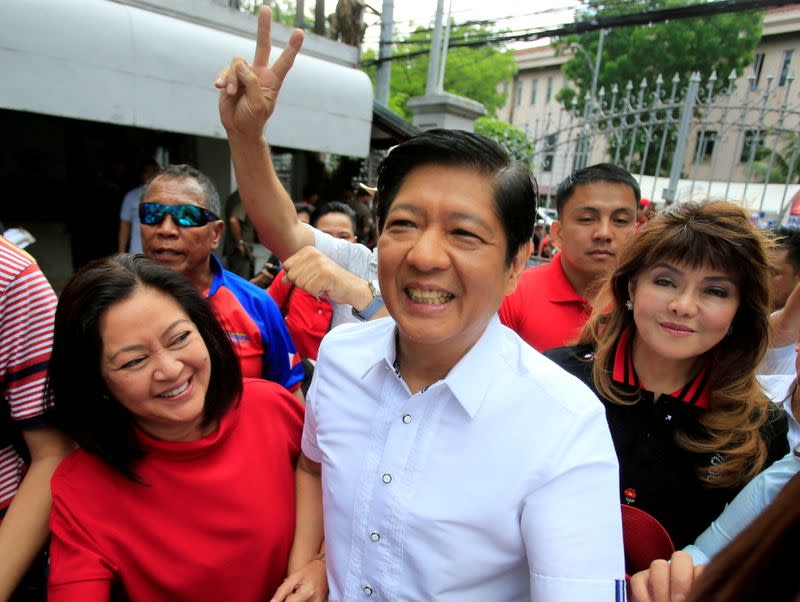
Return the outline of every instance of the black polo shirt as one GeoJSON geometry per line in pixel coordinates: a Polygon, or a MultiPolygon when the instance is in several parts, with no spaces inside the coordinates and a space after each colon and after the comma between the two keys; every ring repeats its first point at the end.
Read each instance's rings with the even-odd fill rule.
{"type": "MultiPolygon", "coordinates": [[[[717,454],[702,454],[686,451],[677,444],[675,436],[677,430],[696,435],[702,433],[698,420],[708,407],[708,366],[702,369],[686,386],[670,395],[661,395],[658,399],[640,383],[632,364],[627,338],[624,334],[617,347],[612,367],[612,377],[622,388],[640,392],[641,400],[633,405],[618,405],[598,396],[605,406],[608,423],[620,465],[620,502],[643,509],[660,521],[670,535],[677,550],[693,542],[721,512],[743,486],[721,488],[707,486],[698,479],[699,470],[709,471],[723,459],[717,454]]],[[[587,345],[553,349],[544,354],[584,382],[597,394],[592,378],[593,348],[587,345]]],[[[775,411],[761,432],[768,446],[767,466],[788,453],[787,422],[784,412],[779,408],[771,406],[775,411]]]]}

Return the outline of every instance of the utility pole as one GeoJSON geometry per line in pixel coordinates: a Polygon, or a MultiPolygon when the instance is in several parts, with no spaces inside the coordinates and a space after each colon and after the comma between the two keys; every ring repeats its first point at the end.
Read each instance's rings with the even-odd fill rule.
{"type": "Polygon", "coordinates": [[[428,96],[436,94],[439,76],[439,63],[441,55],[442,37],[442,26],[443,8],[444,0],[437,0],[437,5],[434,29],[432,33],[428,70],[425,93],[428,96]]]}
{"type": "Polygon", "coordinates": [[[315,34],[324,36],[326,28],[325,23],[325,9],[324,0],[316,0],[315,5],[314,32],[315,34]]]}
{"type": "Polygon", "coordinates": [[[444,93],[444,84],[447,56],[451,25],[452,4],[452,0],[450,0],[448,8],[447,20],[444,33],[444,40],[442,44],[442,54],[438,70],[437,83],[437,93],[444,93]]]}
{"type": "Polygon", "coordinates": [[[296,10],[294,26],[298,28],[304,29],[304,0],[296,0],[296,10]]]}
{"type": "Polygon", "coordinates": [[[384,60],[390,58],[392,54],[391,42],[393,31],[393,8],[394,0],[383,0],[381,16],[381,30],[378,56],[380,61],[378,64],[376,75],[376,100],[384,106],[388,106],[388,101],[390,89],[391,73],[391,68],[392,64],[391,60],[384,60]]]}

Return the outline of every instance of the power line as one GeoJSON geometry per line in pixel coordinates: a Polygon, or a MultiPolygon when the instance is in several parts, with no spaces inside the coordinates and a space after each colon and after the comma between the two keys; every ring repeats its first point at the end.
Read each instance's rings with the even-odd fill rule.
{"type": "MultiPolygon", "coordinates": [[[[788,5],[800,4],[800,0],[718,0],[708,3],[667,8],[628,14],[595,18],[591,20],[566,24],[556,28],[535,31],[531,30],[521,34],[501,35],[489,40],[463,41],[450,44],[448,48],[467,47],[476,47],[516,41],[533,41],[543,38],[585,33],[601,29],[637,25],[644,25],[654,22],[708,16],[733,12],[744,12],[788,5]]],[[[408,59],[430,53],[428,49],[424,49],[365,62],[361,66],[370,66],[397,59],[408,59]]]]}

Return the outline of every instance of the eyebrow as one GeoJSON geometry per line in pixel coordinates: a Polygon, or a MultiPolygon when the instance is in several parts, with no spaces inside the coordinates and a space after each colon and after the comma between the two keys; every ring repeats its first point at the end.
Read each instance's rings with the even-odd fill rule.
{"type": "MultiPolygon", "coordinates": [[[[132,345],[126,346],[118,350],[113,354],[107,357],[107,361],[112,361],[119,355],[123,353],[144,349],[146,346],[139,344],[132,345]]],[[[183,318],[179,318],[170,324],[163,332],[161,336],[163,337],[167,335],[179,324],[183,322],[190,322],[190,320],[183,318]]]]}
{"type": "MultiPolygon", "coordinates": [[[[685,274],[673,265],[662,262],[654,265],[652,269],[662,268],[682,276],[685,274]]],[[[727,276],[719,275],[711,275],[713,276],[708,276],[703,279],[705,281],[725,281],[734,284],[736,283],[735,279],[731,277],[727,276]]]]}
{"type": "MultiPolygon", "coordinates": [[[[589,211],[598,213],[602,210],[594,206],[588,205],[582,205],[576,207],[571,210],[571,213],[575,213],[583,211],[589,211]]],[[[613,210],[611,214],[615,214],[621,212],[627,213],[632,215],[636,212],[633,209],[625,207],[621,207],[613,210]]]]}
{"type": "MultiPolygon", "coordinates": [[[[469,221],[476,224],[488,231],[491,231],[491,226],[484,220],[473,213],[463,212],[448,212],[446,217],[469,221]]],[[[389,209],[387,216],[391,214],[392,210],[396,208],[400,210],[405,210],[417,215],[424,213],[424,209],[415,205],[399,202],[401,203],[393,203],[389,209]]]]}

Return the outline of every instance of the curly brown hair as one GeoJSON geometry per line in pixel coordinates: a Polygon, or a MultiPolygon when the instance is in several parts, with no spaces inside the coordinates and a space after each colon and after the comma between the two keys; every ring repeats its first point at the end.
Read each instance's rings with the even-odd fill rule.
{"type": "Polygon", "coordinates": [[[769,235],[751,224],[745,211],[735,204],[724,201],[709,201],[704,203],[686,202],[675,205],[654,217],[622,253],[619,263],[594,305],[595,311],[581,333],[580,342],[594,344],[596,350],[593,371],[594,384],[600,395],[616,404],[629,405],[639,402],[639,393],[626,391],[613,382],[609,368],[619,337],[628,329],[636,330],[633,313],[625,309],[630,283],[646,270],[660,262],[673,262],[693,268],[705,267],[730,273],[738,284],[740,303],[732,322],[732,332],[705,354],[713,359],[709,383],[710,409],[700,417],[700,433],[677,432],[676,437],[680,447],[692,452],[723,455],[724,461],[710,469],[701,470],[699,477],[710,486],[727,487],[743,484],[759,472],[767,457],[767,446],[759,430],[767,423],[771,404],[756,379],[756,369],[768,348],[770,295],[769,290],[768,251],[773,245],[769,235]]]}

